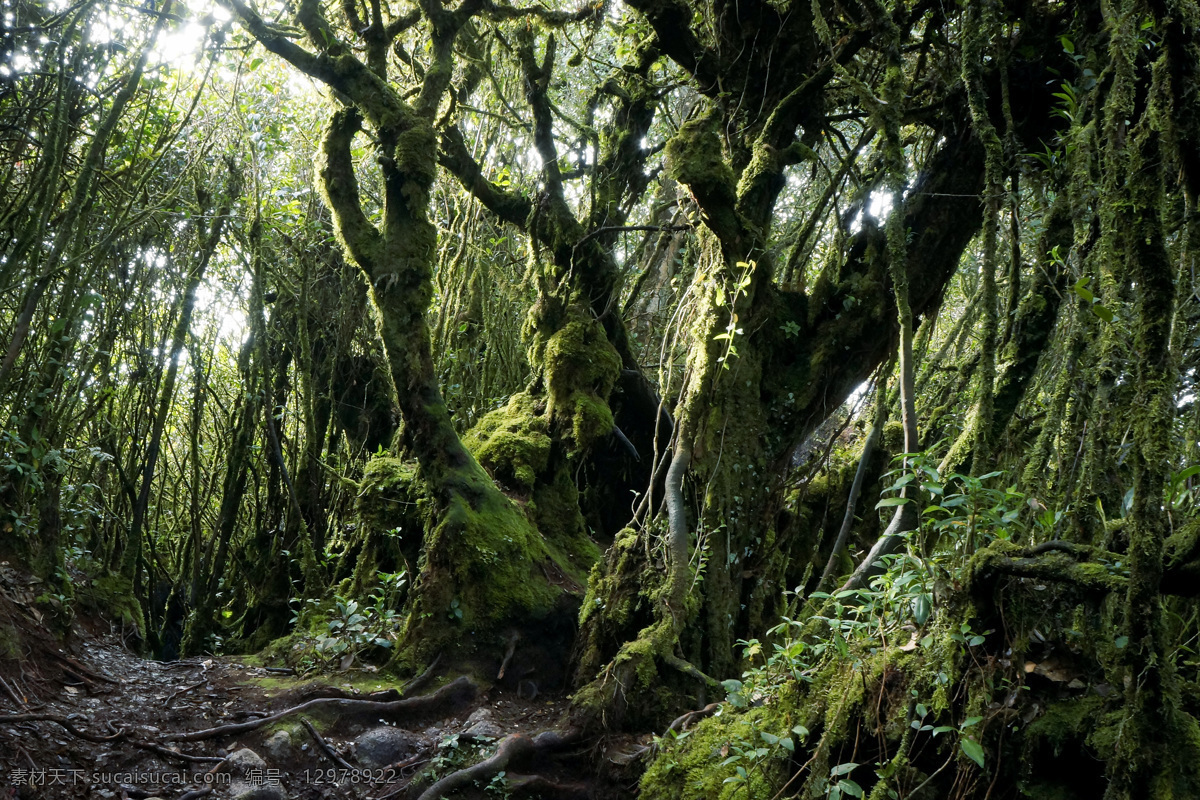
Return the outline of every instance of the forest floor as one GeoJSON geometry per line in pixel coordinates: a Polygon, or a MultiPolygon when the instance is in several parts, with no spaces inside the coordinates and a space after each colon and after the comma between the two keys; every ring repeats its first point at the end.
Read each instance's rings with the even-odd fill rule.
{"type": "MultiPolygon", "coordinates": [[[[369,668],[306,677],[237,657],[213,657],[167,662],[149,661],[126,648],[121,632],[100,619],[76,621],[63,642],[49,634],[35,599],[37,587],[12,569],[0,566],[0,676],[0,798],[53,798],[267,800],[334,798],[427,798],[436,779],[493,756],[515,733],[532,737],[561,725],[568,704],[564,695],[540,694],[532,697],[455,675],[431,675],[426,689],[410,690],[369,668]]],[[[630,796],[635,780],[623,768],[647,743],[629,738],[605,743],[582,742],[524,753],[507,769],[461,785],[450,797],[500,798],[526,796],[581,798],[630,796]]]]}

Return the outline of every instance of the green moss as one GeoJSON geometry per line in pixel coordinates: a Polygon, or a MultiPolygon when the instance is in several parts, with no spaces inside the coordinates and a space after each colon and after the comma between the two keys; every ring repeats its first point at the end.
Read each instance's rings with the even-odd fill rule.
{"type": "Polygon", "coordinates": [[[599,322],[579,315],[560,328],[546,340],[541,355],[549,397],[547,412],[550,418],[570,433],[573,451],[582,452],[596,441],[612,432],[614,420],[606,402],[620,373],[621,362],[599,322]]]}
{"type": "Polygon", "coordinates": [[[351,577],[350,585],[343,588],[343,593],[349,596],[358,596],[374,585],[379,571],[396,572],[404,569],[414,573],[428,522],[431,501],[419,476],[416,462],[380,455],[366,464],[357,499],[358,527],[346,547],[338,574],[351,577]]]}
{"type": "Polygon", "coordinates": [[[582,589],[588,582],[589,571],[598,563],[602,555],[601,549],[590,537],[579,506],[578,491],[571,476],[565,467],[557,471],[551,481],[537,486],[526,510],[544,539],[554,559],[582,589]]]}
{"type": "Polygon", "coordinates": [[[546,544],[520,508],[494,489],[488,476],[477,467],[464,469],[456,479],[463,491],[451,499],[427,537],[413,604],[404,638],[409,647],[397,655],[410,666],[427,661],[443,649],[467,644],[472,636],[476,642],[500,641],[505,625],[534,623],[550,615],[562,591],[549,583],[541,567],[552,558],[546,544]],[[467,502],[468,497],[475,500],[474,506],[467,502]]]}
{"type": "Polygon", "coordinates": [[[0,659],[9,659],[16,660],[21,658],[23,654],[23,649],[21,645],[21,639],[19,631],[15,626],[3,625],[0,628],[0,659]]]}
{"type": "Polygon", "coordinates": [[[800,750],[800,744],[792,730],[793,726],[806,723],[801,715],[802,699],[794,687],[788,687],[761,706],[739,713],[726,706],[719,715],[704,720],[681,738],[662,740],[661,750],[641,780],[639,796],[648,800],[697,800],[767,798],[776,797],[791,771],[791,753],[784,747],[771,741],[773,737],[792,739],[795,750],[800,750]],[[738,766],[747,771],[747,782],[738,781],[738,766]],[[749,756],[738,756],[747,751],[749,756]]]}
{"type": "Polygon", "coordinates": [[[545,471],[549,463],[551,440],[549,433],[548,414],[539,413],[538,402],[529,393],[519,393],[512,396],[507,405],[487,414],[464,437],[464,443],[484,468],[503,486],[514,491],[529,492],[533,490],[539,475],[545,471]]]}
{"type": "Polygon", "coordinates": [[[1067,747],[1078,746],[1094,728],[1096,719],[1102,707],[1102,699],[1096,695],[1087,695],[1055,702],[1048,706],[1043,714],[1030,724],[1026,733],[1026,747],[1032,751],[1049,749],[1056,757],[1067,747]]]}
{"type": "MultiPolygon", "coordinates": [[[[464,442],[480,462],[503,488],[528,495],[525,513],[540,533],[553,560],[582,588],[587,579],[588,571],[600,556],[600,548],[590,539],[579,505],[578,490],[571,476],[569,465],[560,459],[556,469],[551,466],[552,441],[547,406],[528,393],[517,393],[506,406],[488,414],[464,437],[464,442]]],[[[602,408],[611,429],[611,415],[603,401],[591,400],[602,408]]],[[[583,415],[576,413],[575,418],[577,428],[583,415]]]]}
{"type": "Polygon", "coordinates": [[[87,587],[80,589],[79,596],[87,608],[112,617],[113,621],[136,628],[141,637],[145,638],[144,614],[141,606],[134,593],[132,579],[116,574],[110,574],[94,578],[87,587]]]}
{"type": "Polygon", "coordinates": [[[637,532],[631,528],[625,528],[618,532],[607,552],[604,563],[598,563],[592,568],[587,591],[581,611],[580,624],[585,625],[596,615],[601,614],[615,626],[623,626],[630,620],[638,597],[637,586],[617,585],[621,576],[635,573],[644,560],[644,555],[637,532]]]}
{"type": "Polygon", "coordinates": [[[735,180],[732,168],[724,159],[724,150],[718,130],[718,118],[713,114],[685,122],[668,142],[666,148],[666,157],[671,176],[688,187],[700,204],[709,226],[720,235],[736,230],[738,224],[735,210],[736,198],[735,180]]]}

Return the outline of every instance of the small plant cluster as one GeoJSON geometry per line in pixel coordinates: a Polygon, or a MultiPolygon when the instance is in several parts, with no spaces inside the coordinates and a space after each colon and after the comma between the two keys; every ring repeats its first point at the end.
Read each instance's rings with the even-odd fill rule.
{"type": "Polygon", "coordinates": [[[301,666],[318,667],[337,662],[339,669],[347,669],[375,648],[390,649],[400,629],[401,621],[396,609],[408,581],[406,571],[395,573],[378,573],[378,585],[368,598],[369,602],[361,604],[356,600],[337,595],[333,597],[330,606],[317,599],[306,600],[303,608],[292,617],[292,624],[300,623],[306,614],[311,619],[321,619],[322,630],[298,643],[294,648],[302,651],[301,666]]]}
{"type": "MultiPolygon", "coordinates": [[[[454,772],[491,755],[495,747],[494,743],[480,740],[488,737],[474,737],[464,740],[459,733],[443,736],[438,744],[437,751],[430,760],[430,771],[435,775],[444,775],[454,772]]],[[[512,795],[506,771],[500,771],[485,784],[476,781],[476,787],[482,789],[487,796],[506,800],[512,795]]]]}
{"type": "MultiPolygon", "coordinates": [[[[919,504],[918,527],[906,535],[905,548],[880,560],[881,571],[866,588],[812,593],[807,599],[819,604],[819,612],[786,616],[768,634],[767,640],[741,640],[746,661],[753,666],[738,680],[724,681],[728,704],[739,711],[769,701],[787,681],[811,683],[830,657],[854,664],[864,655],[889,647],[931,649],[938,646],[937,638],[953,643],[963,655],[984,644],[992,631],[976,631],[969,620],[944,621],[937,636],[933,631],[938,587],[954,579],[972,553],[993,540],[1025,539],[1035,527],[1049,534],[1063,514],[1051,511],[1012,488],[997,488],[992,485],[1001,473],[983,475],[941,474],[934,459],[924,454],[907,454],[902,466],[890,473],[891,482],[877,508],[888,509],[908,503],[919,504]]],[[[764,730],[730,743],[723,765],[735,771],[724,782],[744,786],[774,758],[792,758],[797,744],[809,736],[801,725],[782,737],[764,730]]],[[[983,718],[970,715],[957,724],[947,724],[919,699],[914,688],[909,722],[914,732],[936,738],[948,733],[956,737],[958,754],[982,767],[986,756],[975,729],[983,718]]],[[[829,775],[816,778],[817,790],[831,800],[864,797],[864,789],[854,778],[862,764],[849,762],[830,766],[829,775]]],[[[951,677],[940,671],[932,678],[935,686],[947,686],[951,677]]],[[[881,779],[887,776],[890,765],[881,763],[874,766],[881,779]]]]}

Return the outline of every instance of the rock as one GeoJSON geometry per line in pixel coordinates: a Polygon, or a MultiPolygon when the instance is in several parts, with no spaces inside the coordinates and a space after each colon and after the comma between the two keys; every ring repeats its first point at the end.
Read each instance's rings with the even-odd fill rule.
{"type": "Polygon", "coordinates": [[[286,761],[291,757],[293,750],[293,745],[292,738],[289,732],[285,730],[278,730],[265,741],[263,746],[269,757],[276,761],[286,761]]]}
{"type": "Polygon", "coordinates": [[[238,781],[232,784],[230,795],[234,800],[288,800],[288,796],[279,783],[266,783],[254,785],[238,781]]]}
{"type": "Polygon", "coordinates": [[[468,728],[475,723],[486,720],[490,720],[492,717],[492,713],[491,709],[485,706],[481,706],[472,713],[467,719],[465,724],[468,728]]]}
{"type": "Polygon", "coordinates": [[[355,739],[354,750],[358,762],[368,769],[379,769],[395,763],[412,755],[418,750],[418,738],[410,732],[397,728],[385,726],[368,731],[355,739]]]}
{"type": "Polygon", "coordinates": [[[266,763],[259,755],[249,748],[242,748],[229,755],[220,766],[218,771],[231,774],[237,781],[244,780],[251,770],[256,770],[260,775],[266,769],[266,763]]]}
{"type": "Polygon", "coordinates": [[[503,734],[502,729],[496,723],[486,720],[482,720],[467,728],[464,733],[469,736],[496,738],[500,738],[503,734]]]}

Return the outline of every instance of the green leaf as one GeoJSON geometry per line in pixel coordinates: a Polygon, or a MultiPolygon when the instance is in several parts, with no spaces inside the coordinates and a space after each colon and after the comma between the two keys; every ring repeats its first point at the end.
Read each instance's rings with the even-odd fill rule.
{"type": "Polygon", "coordinates": [[[833,767],[830,772],[831,776],[834,777],[840,776],[848,774],[858,767],[860,765],[855,762],[847,762],[833,767]]]}
{"type": "Polygon", "coordinates": [[[864,791],[858,784],[850,780],[842,780],[839,784],[844,794],[854,797],[859,798],[863,797],[864,791]]]}
{"type": "Polygon", "coordinates": [[[892,507],[911,502],[910,498],[896,497],[889,498],[884,498],[878,502],[875,508],[877,509],[887,507],[892,507]]]}
{"type": "Polygon", "coordinates": [[[1097,303],[1092,306],[1093,313],[1102,320],[1107,323],[1113,322],[1114,316],[1111,310],[1104,306],[1098,303],[1097,303]]]}
{"type": "Polygon", "coordinates": [[[1129,637],[1123,635],[1118,637],[1114,641],[1114,647],[1117,649],[1124,649],[1128,645],[1129,637]]]}
{"type": "Polygon", "coordinates": [[[1093,293],[1085,287],[1090,282],[1090,278],[1084,277],[1075,283],[1072,288],[1075,293],[1085,301],[1090,303],[1095,301],[1095,297],[1093,293]]]}
{"type": "Polygon", "coordinates": [[[1200,475],[1200,465],[1194,465],[1183,470],[1175,475],[1172,479],[1172,484],[1177,487],[1182,485],[1186,481],[1193,476],[1200,475]]]}
{"type": "Polygon", "coordinates": [[[982,746],[977,742],[969,738],[964,738],[960,740],[961,748],[964,754],[973,761],[981,768],[984,766],[984,752],[982,746]]]}

